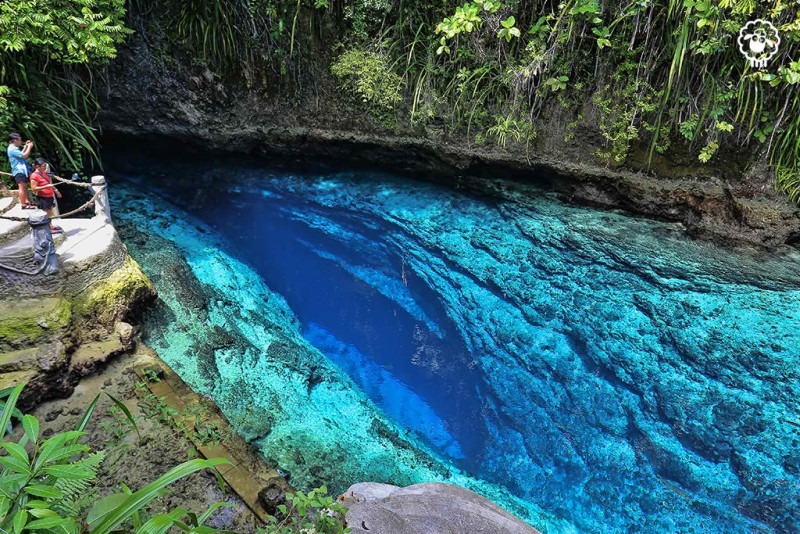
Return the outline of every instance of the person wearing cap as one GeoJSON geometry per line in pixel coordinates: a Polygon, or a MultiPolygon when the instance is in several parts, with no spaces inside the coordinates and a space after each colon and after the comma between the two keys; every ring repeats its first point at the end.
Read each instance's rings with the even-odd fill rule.
{"type": "Polygon", "coordinates": [[[34,145],[32,141],[27,140],[21,149],[22,141],[20,133],[9,133],[9,144],[7,152],[13,178],[18,185],[19,193],[19,199],[22,209],[36,209],[36,207],[29,202],[28,190],[29,178],[28,166],[26,161],[30,154],[34,145]]]}
{"type": "MultiPolygon", "coordinates": [[[[61,194],[54,186],[47,172],[47,162],[42,158],[37,158],[34,162],[34,171],[30,177],[30,182],[38,203],[38,208],[46,212],[48,217],[52,218],[55,205],[55,197],[61,198],[61,194]]],[[[52,234],[62,233],[63,231],[60,227],[53,225],[51,220],[50,228],[52,234]]]]}

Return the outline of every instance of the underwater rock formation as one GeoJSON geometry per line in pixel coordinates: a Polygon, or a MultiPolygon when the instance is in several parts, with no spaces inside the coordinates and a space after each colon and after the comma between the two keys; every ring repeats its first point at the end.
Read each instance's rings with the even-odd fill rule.
{"type": "MultiPolygon", "coordinates": [[[[545,532],[609,530],[762,532],[796,530],[800,521],[797,436],[800,384],[797,374],[800,314],[800,272],[795,251],[773,255],[688,240],[680,227],[562,204],[543,191],[497,180],[491,188],[453,190],[387,176],[345,173],[314,177],[241,169],[217,190],[212,182],[187,203],[177,176],[204,181],[193,172],[171,168],[172,181],[160,191],[210,223],[205,225],[177,208],[120,190],[124,235],[163,295],[159,310],[149,322],[150,343],[193,386],[214,397],[233,423],[301,487],[326,482],[381,481],[403,486],[431,479],[460,484],[492,499],[545,532]],[[442,424],[432,433],[387,418],[378,408],[401,373],[400,362],[385,362],[364,381],[354,374],[365,351],[353,351],[330,330],[299,321],[286,299],[272,292],[256,269],[277,284],[281,279],[275,265],[304,251],[303,262],[328,269],[319,281],[306,278],[320,304],[345,279],[359,291],[363,310],[347,317],[351,320],[392,311],[419,326],[407,334],[420,350],[409,355],[411,365],[426,372],[447,398],[478,398],[478,406],[450,415],[433,388],[415,391],[433,406],[442,424]],[[183,256],[196,281],[187,306],[180,291],[164,285],[183,256]],[[200,342],[211,325],[228,331],[224,339],[200,342]],[[464,391],[457,390],[464,376],[472,380],[464,391]],[[452,448],[443,431],[461,446],[452,448]],[[453,352],[452,338],[465,353],[453,352]]],[[[286,269],[306,269],[301,262],[286,269]]]]}

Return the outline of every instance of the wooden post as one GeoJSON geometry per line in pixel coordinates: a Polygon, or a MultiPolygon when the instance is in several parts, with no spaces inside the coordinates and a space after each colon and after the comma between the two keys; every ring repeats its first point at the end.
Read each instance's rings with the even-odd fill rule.
{"type": "MultiPolygon", "coordinates": [[[[112,224],[110,207],[107,190],[105,188],[97,197],[95,200],[95,218],[99,218],[106,224],[112,224]]],[[[94,194],[98,189],[107,185],[104,176],[94,176],[91,178],[92,190],[94,194]]]]}

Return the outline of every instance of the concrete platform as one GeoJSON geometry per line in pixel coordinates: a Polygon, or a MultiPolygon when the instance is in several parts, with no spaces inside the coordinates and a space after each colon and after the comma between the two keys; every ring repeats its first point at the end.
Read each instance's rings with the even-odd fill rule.
{"type": "Polygon", "coordinates": [[[79,263],[88,260],[97,255],[106,253],[115,243],[118,238],[115,229],[112,225],[104,224],[100,219],[57,219],[53,222],[64,230],[63,234],[53,235],[57,254],[64,263],[79,263]]]}
{"type": "MultiPolygon", "coordinates": [[[[10,239],[16,239],[30,229],[26,221],[17,221],[6,219],[0,219],[0,243],[10,239]]],[[[9,211],[13,212],[14,208],[9,211]]],[[[29,213],[31,211],[25,210],[29,213]]]]}
{"type": "Polygon", "coordinates": [[[12,207],[16,201],[13,197],[0,197],[0,214],[2,214],[12,207]]]}
{"type": "MultiPolygon", "coordinates": [[[[62,228],[64,233],[52,235],[56,248],[56,252],[62,265],[67,269],[90,262],[99,255],[105,255],[117,245],[118,238],[113,225],[105,224],[98,218],[83,219],[55,219],[54,224],[62,228]]],[[[11,221],[7,219],[0,219],[0,259],[20,256],[30,252],[32,245],[32,238],[29,225],[24,221],[11,221]]],[[[17,206],[10,210],[10,214],[18,216],[23,211],[17,206]]],[[[34,211],[24,210],[25,217],[34,211]]]]}

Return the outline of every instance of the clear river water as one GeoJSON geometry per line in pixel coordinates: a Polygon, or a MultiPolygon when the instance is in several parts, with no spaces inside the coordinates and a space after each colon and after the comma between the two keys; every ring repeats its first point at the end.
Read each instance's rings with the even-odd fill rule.
{"type": "Polygon", "coordinates": [[[155,283],[160,297],[146,316],[145,341],[196,390],[214,399],[240,433],[302,489],[325,483],[336,493],[363,479],[405,485],[430,480],[458,483],[486,496],[545,532],[800,532],[800,254],[725,248],[686,237],[680,226],[566,204],[536,186],[502,179],[460,181],[453,187],[370,171],[287,171],[260,161],[174,161],[118,155],[107,158],[114,220],[131,253],[155,283]]]}

